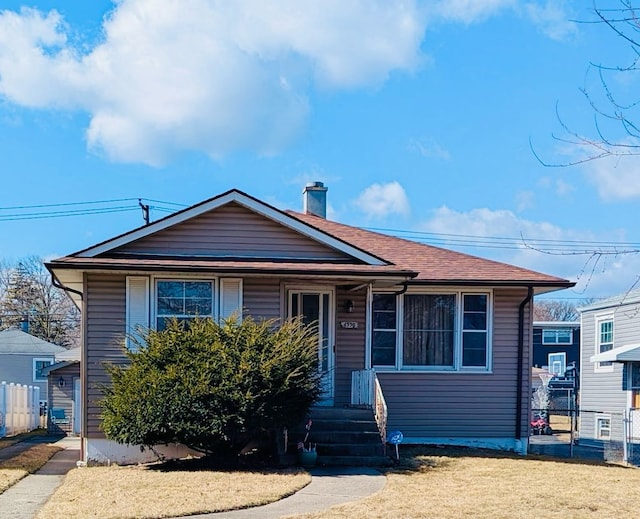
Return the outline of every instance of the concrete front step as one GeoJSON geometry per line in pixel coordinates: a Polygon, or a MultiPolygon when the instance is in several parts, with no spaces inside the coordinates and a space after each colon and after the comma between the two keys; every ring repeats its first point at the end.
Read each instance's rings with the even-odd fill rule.
{"type": "Polygon", "coordinates": [[[331,444],[335,443],[344,444],[353,443],[376,444],[381,443],[381,438],[378,431],[342,431],[328,430],[314,431],[313,428],[309,435],[309,440],[313,443],[320,443],[331,444]]]}
{"type": "MultiPolygon", "coordinates": [[[[307,442],[315,446],[318,453],[318,464],[325,465],[385,466],[389,460],[384,454],[385,450],[372,410],[368,408],[341,408],[313,407],[310,413],[312,425],[307,442]]],[[[294,454],[297,450],[297,442],[301,441],[306,435],[305,422],[289,430],[289,453],[294,454]]]]}
{"type": "Polygon", "coordinates": [[[371,408],[363,407],[329,407],[317,406],[312,408],[310,412],[311,418],[320,420],[325,419],[338,419],[361,420],[368,420],[372,419],[373,415],[371,408]]]}

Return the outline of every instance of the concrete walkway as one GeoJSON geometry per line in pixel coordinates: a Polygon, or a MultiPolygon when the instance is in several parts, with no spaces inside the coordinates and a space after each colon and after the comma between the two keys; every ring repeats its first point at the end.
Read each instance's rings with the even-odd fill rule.
{"type": "Polygon", "coordinates": [[[312,479],[311,483],[295,494],[279,501],[263,506],[225,512],[189,516],[189,519],[250,519],[259,517],[261,519],[277,519],[283,516],[298,514],[318,512],[335,505],[360,500],[382,490],[386,483],[386,477],[376,470],[368,467],[332,467],[311,469],[312,479]]]}
{"type": "MultiPolygon", "coordinates": [[[[26,477],[0,495],[0,517],[16,519],[32,519],[40,508],[49,498],[61,483],[66,473],[71,469],[75,467],[80,455],[80,439],[75,437],[65,437],[53,442],[64,449],[57,453],[37,472],[26,477]]],[[[46,437],[33,437],[1,450],[0,453],[3,459],[14,456],[30,447],[36,443],[51,443],[53,439],[46,437]]]]}
{"type": "MultiPolygon", "coordinates": [[[[279,501],[264,506],[218,513],[188,516],[192,519],[212,519],[227,518],[240,519],[260,517],[266,519],[275,519],[287,515],[317,512],[338,504],[359,500],[377,492],[385,486],[386,478],[377,470],[366,467],[332,467],[311,469],[312,479],[310,484],[295,494],[279,501]]],[[[64,449],[56,454],[35,474],[29,475],[0,495],[0,518],[25,519],[32,519],[61,483],[65,474],[75,466],[80,454],[80,438],[66,437],[54,442],[64,449]]],[[[52,443],[51,437],[34,437],[0,450],[0,460],[13,457],[36,443],[52,443]]]]}

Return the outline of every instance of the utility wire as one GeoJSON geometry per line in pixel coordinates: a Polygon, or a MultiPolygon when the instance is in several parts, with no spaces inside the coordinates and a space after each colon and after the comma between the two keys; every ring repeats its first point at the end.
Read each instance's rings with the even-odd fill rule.
{"type": "MultiPolygon", "coordinates": [[[[411,230],[369,227],[363,227],[365,229],[428,244],[462,248],[480,248],[514,250],[528,249],[551,254],[587,254],[591,253],[624,254],[640,252],[640,243],[586,240],[563,240],[540,238],[489,236],[482,236],[467,234],[441,233],[411,230]]],[[[0,221],[11,221],[56,218],[136,211],[140,209],[138,201],[143,200],[149,203],[149,208],[160,213],[169,214],[188,206],[184,204],[163,200],[139,198],[118,198],[92,201],[0,207],[0,221]],[[132,205],[121,205],[102,207],[94,207],[103,204],[121,204],[132,201],[132,205]],[[14,211],[6,215],[5,211],[14,211]]]]}

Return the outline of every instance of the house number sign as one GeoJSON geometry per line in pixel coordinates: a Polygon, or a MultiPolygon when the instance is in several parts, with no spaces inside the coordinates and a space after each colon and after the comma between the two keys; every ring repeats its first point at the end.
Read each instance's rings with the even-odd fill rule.
{"type": "Polygon", "coordinates": [[[357,329],[358,327],[358,322],[354,321],[341,321],[340,324],[341,328],[350,329],[357,329]]]}

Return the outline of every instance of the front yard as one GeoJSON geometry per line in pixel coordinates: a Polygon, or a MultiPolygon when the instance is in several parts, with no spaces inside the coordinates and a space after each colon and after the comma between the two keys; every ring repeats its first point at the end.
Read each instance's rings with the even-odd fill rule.
{"type": "MultiPolygon", "coordinates": [[[[299,519],[334,518],[338,519],[371,518],[435,518],[439,519],[478,518],[541,518],[550,519],[636,517],[638,508],[635,489],[640,488],[640,470],[618,466],[508,455],[489,451],[436,448],[404,449],[400,466],[387,470],[387,485],[381,492],[360,501],[334,507],[321,513],[293,516],[299,519]]],[[[310,478],[305,472],[251,471],[233,472],[205,470],[156,471],[150,467],[94,467],[73,469],[52,498],[38,514],[37,518],[144,518],[186,515],[207,511],[249,507],[281,498],[305,486],[310,478]]]]}
{"type": "Polygon", "coordinates": [[[569,519],[627,517],[635,517],[639,514],[636,489],[640,487],[640,470],[618,466],[547,459],[524,458],[482,451],[435,448],[424,448],[405,452],[404,467],[387,472],[387,486],[379,493],[361,501],[335,507],[322,513],[296,516],[296,519],[352,519],[357,517],[378,518],[424,518],[443,519],[476,518],[507,519],[520,518],[569,519]]]}

